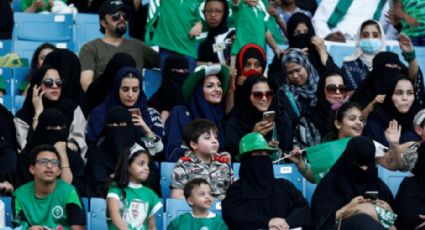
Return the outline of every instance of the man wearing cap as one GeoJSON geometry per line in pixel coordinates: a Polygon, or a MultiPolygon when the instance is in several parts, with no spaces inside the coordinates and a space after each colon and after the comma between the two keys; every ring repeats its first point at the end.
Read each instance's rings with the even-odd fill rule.
{"type": "Polygon", "coordinates": [[[223,218],[229,229],[286,229],[305,228],[309,226],[310,220],[310,212],[307,202],[300,191],[296,189],[292,183],[284,179],[275,179],[274,176],[271,155],[276,149],[269,146],[267,142],[261,134],[257,132],[253,132],[246,135],[241,139],[239,147],[239,154],[236,158],[241,161],[239,173],[240,178],[230,186],[226,193],[226,197],[222,202],[222,210],[223,218]]]}
{"type": "Polygon", "coordinates": [[[80,81],[84,91],[86,91],[93,80],[102,74],[106,65],[115,53],[123,52],[132,56],[136,62],[138,68],[141,72],[144,67],[157,67],[159,64],[159,58],[157,53],[152,49],[139,40],[133,39],[128,39],[124,38],[127,28],[128,17],[130,16],[128,7],[120,0],[109,0],[104,2],[99,10],[100,30],[105,36],[102,38],[98,38],[85,44],[81,49],[79,57],[80,59],[82,72],[80,81]]]}

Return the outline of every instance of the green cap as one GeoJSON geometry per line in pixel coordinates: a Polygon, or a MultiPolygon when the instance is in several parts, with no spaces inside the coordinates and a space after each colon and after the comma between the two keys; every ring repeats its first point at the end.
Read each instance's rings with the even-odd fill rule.
{"type": "Polygon", "coordinates": [[[258,132],[253,132],[248,134],[247,134],[243,137],[242,138],[239,144],[239,153],[236,157],[237,160],[240,160],[242,156],[248,153],[255,151],[264,151],[273,152],[277,150],[276,148],[270,147],[264,137],[258,132]]]}
{"type": "Polygon", "coordinates": [[[213,64],[215,65],[205,66],[200,66],[196,69],[194,73],[189,76],[185,81],[182,88],[183,94],[183,99],[186,104],[188,104],[193,93],[197,85],[204,81],[204,79],[208,76],[212,75],[216,75],[219,79],[221,83],[223,91],[223,96],[226,94],[228,86],[229,74],[229,70],[226,66],[217,64],[213,64]]]}

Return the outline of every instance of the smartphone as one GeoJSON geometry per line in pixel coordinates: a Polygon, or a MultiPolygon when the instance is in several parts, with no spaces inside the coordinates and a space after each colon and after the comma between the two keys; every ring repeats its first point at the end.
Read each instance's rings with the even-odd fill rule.
{"type": "Polygon", "coordinates": [[[369,199],[373,201],[378,199],[378,195],[379,195],[378,191],[366,191],[363,196],[365,200],[366,199],[369,199]]]}
{"type": "Polygon", "coordinates": [[[263,113],[263,121],[274,122],[275,120],[275,111],[267,111],[263,113]]]}
{"type": "Polygon", "coordinates": [[[129,109],[128,109],[131,114],[132,115],[136,115],[140,116],[141,114],[141,112],[139,108],[131,108],[129,109]]]}

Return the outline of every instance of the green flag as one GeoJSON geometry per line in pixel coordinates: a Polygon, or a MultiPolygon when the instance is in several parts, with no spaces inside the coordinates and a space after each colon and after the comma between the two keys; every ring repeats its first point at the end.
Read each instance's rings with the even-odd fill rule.
{"type": "Polygon", "coordinates": [[[307,158],[309,162],[314,176],[317,183],[321,180],[335,163],[344,151],[346,147],[348,142],[351,138],[344,138],[338,140],[327,142],[321,144],[306,148],[305,150],[307,154],[307,158]]]}

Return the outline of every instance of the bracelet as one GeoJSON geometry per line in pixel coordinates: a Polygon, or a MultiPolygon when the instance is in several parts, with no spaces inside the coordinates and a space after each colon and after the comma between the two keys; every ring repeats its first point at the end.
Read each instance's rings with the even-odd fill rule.
{"type": "Polygon", "coordinates": [[[38,120],[38,117],[33,117],[32,120],[34,121],[38,120]]]}
{"type": "Polygon", "coordinates": [[[65,165],[60,168],[62,169],[67,168],[71,168],[70,167],[69,165],[65,165]]]}
{"type": "Polygon", "coordinates": [[[414,60],[415,60],[416,56],[415,50],[414,50],[410,53],[403,52],[402,55],[406,62],[410,62],[414,60]]]}
{"type": "Polygon", "coordinates": [[[304,174],[306,172],[309,167],[309,164],[305,162],[304,168],[301,170],[298,171],[302,174],[304,174]]]}

